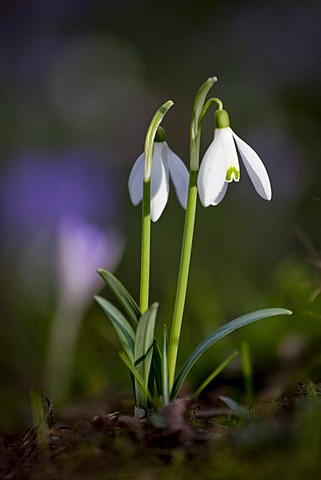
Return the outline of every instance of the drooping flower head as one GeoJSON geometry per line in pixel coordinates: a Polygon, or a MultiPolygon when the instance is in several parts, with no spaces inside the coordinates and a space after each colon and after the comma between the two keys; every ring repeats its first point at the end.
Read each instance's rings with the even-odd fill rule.
{"type": "MultiPolygon", "coordinates": [[[[153,151],[151,175],[151,218],[154,223],[159,219],[167,203],[169,194],[169,176],[174,184],[177,197],[182,207],[186,210],[189,178],[189,173],[184,163],[169,147],[165,139],[165,132],[162,127],[158,127],[154,143],[153,151]]],[[[143,192],[144,170],[145,156],[143,152],[135,162],[129,176],[128,187],[131,200],[134,205],[139,204],[143,198],[143,192]]]]}
{"type": "Polygon", "coordinates": [[[265,166],[256,152],[238,136],[234,132],[230,127],[229,115],[222,107],[215,112],[216,128],[214,132],[214,139],[208,148],[205,154],[200,167],[198,177],[198,184],[199,196],[202,204],[206,207],[210,205],[218,205],[224,197],[229,183],[240,181],[240,169],[237,149],[248,174],[258,194],[265,200],[270,200],[272,196],[270,181],[265,166]]]}

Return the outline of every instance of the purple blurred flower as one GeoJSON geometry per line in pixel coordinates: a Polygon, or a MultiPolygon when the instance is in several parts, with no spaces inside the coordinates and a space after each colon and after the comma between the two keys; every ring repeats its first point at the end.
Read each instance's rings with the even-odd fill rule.
{"type": "Polygon", "coordinates": [[[102,285],[101,280],[96,271],[99,268],[104,268],[108,270],[113,270],[116,266],[120,258],[123,247],[123,240],[119,233],[114,230],[104,232],[76,217],[66,217],[62,219],[57,228],[57,261],[56,265],[58,285],[58,298],[65,308],[70,308],[75,309],[82,314],[88,305],[94,295],[102,285]]]}
{"type": "Polygon", "coordinates": [[[70,381],[80,328],[83,316],[94,295],[102,286],[101,280],[96,271],[98,267],[104,267],[112,270],[116,265],[122,252],[122,238],[114,230],[104,232],[79,218],[67,216],[63,218],[58,225],[56,232],[56,253],[57,307],[49,331],[46,352],[44,375],[44,388],[50,395],[54,396],[56,404],[61,405],[68,399],[70,387],[70,381]]]}
{"type": "Polygon", "coordinates": [[[20,156],[10,163],[4,177],[1,188],[2,199],[0,207],[5,227],[14,232],[26,235],[30,233],[35,234],[37,230],[46,228],[53,229],[65,215],[82,217],[92,223],[105,224],[115,223],[119,214],[119,197],[117,171],[111,167],[112,163],[105,152],[99,152],[73,149],[56,156],[50,156],[44,152],[33,152],[20,156]]]}
{"type": "MultiPolygon", "coordinates": [[[[117,170],[113,167],[114,161],[104,152],[74,149],[52,157],[45,153],[30,153],[17,158],[8,165],[0,186],[0,221],[4,228],[1,241],[4,261],[16,267],[19,281],[23,283],[23,290],[30,295],[36,295],[42,302],[49,295],[52,273],[57,270],[56,261],[57,242],[60,249],[59,284],[59,297],[64,290],[71,298],[76,296],[75,290],[84,292],[84,300],[95,292],[92,276],[99,278],[95,270],[100,267],[113,269],[119,260],[123,242],[119,233],[120,205],[117,170]],[[33,282],[29,281],[32,270],[33,282]]],[[[81,293],[76,297],[81,299],[81,293]]]]}

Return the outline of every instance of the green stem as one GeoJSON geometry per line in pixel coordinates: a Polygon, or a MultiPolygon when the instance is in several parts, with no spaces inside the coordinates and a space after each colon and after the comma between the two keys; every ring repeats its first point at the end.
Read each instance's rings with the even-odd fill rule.
{"type": "Polygon", "coordinates": [[[184,229],[180,265],[171,332],[169,346],[168,357],[169,391],[171,395],[174,382],[180,335],[185,304],[190,264],[196,213],[197,199],[197,178],[199,166],[201,127],[202,120],[208,108],[213,101],[218,102],[216,98],[204,105],[208,92],[217,80],[217,77],[209,77],[198,91],[195,100],[190,129],[190,178],[184,229]]]}
{"type": "Polygon", "coordinates": [[[173,317],[169,347],[168,357],[169,387],[169,392],[171,392],[173,386],[175,374],[180,335],[184,310],[190,264],[194,230],[197,200],[197,170],[191,170],[190,175],[189,191],[188,196],[182,248],[179,273],[173,317]]]}
{"type": "Polygon", "coordinates": [[[162,105],[156,112],[150,124],[146,135],[144,149],[144,174],[143,189],[142,212],[142,227],[141,250],[141,266],[140,289],[140,309],[142,314],[148,309],[149,303],[150,262],[151,225],[151,218],[150,214],[151,204],[151,199],[150,190],[152,166],[153,146],[157,130],[167,111],[172,107],[173,103],[170,99],[162,105]]]}
{"type": "Polygon", "coordinates": [[[143,190],[142,213],[142,227],[141,250],[141,266],[140,289],[140,309],[142,314],[148,309],[149,301],[149,293],[150,271],[150,254],[151,232],[150,202],[150,180],[143,182],[143,190]]]}

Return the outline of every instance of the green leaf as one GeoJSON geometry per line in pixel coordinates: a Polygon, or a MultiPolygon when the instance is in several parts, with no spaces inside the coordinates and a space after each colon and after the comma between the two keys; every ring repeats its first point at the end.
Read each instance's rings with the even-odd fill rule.
{"type": "Polygon", "coordinates": [[[220,400],[224,402],[227,406],[239,416],[242,418],[250,419],[251,417],[248,412],[247,409],[240,405],[234,400],[228,397],[223,396],[219,396],[220,400]]]}
{"type": "MultiPolygon", "coordinates": [[[[142,390],[144,394],[152,404],[154,404],[153,399],[149,391],[143,378],[137,369],[128,357],[125,351],[121,351],[119,354],[120,357],[124,362],[132,374],[135,379],[135,380],[142,390]]],[[[137,403],[137,398],[136,401],[137,403]]]]}
{"type": "Polygon", "coordinates": [[[99,296],[95,296],[94,298],[101,307],[111,322],[115,330],[120,342],[122,347],[131,361],[134,362],[135,337],[135,333],[133,329],[129,323],[120,311],[113,305],[107,300],[99,296]]]}
{"type": "Polygon", "coordinates": [[[162,358],[159,347],[156,340],[154,340],[154,346],[153,351],[152,364],[150,373],[150,377],[149,381],[152,382],[155,380],[158,396],[162,395],[162,358]]]}
{"type": "Polygon", "coordinates": [[[105,282],[111,291],[115,296],[129,316],[130,319],[135,327],[141,315],[140,309],[137,304],[131,295],[127,290],[123,284],[110,272],[103,269],[96,270],[105,282]]]}
{"type": "Polygon", "coordinates": [[[33,424],[37,427],[35,428],[37,443],[37,449],[41,450],[41,454],[46,456],[47,460],[49,456],[48,444],[49,424],[50,420],[49,413],[49,405],[48,407],[48,411],[47,415],[44,411],[43,396],[36,390],[31,389],[30,392],[30,399],[32,412],[33,424]]]}
{"type": "Polygon", "coordinates": [[[169,401],[169,386],[168,369],[167,340],[167,327],[168,326],[164,325],[163,338],[163,344],[162,365],[162,387],[164,402],[164,406],[168,405],[169,401]]]}
{"type": "Polygon", "coordinates": [[[200,343],[190,355],[185,362],[179,372],[175,380],[171,394],[171,398],[175,398],[181,387],[186,377],[194,365],[203,354],[215,343],[222,338],[234,331],[244,326],[262,319],[278,315],[290,315],[293,313],[288,310],[280,308],[271,308],[269,309],[260,310],[247,314],[225,324],[213,332],[200,343]]]}
{"type": "Polygon", "coordinates": [[[209,375],[201,385],[195,392],[193,395],[193,397],[197,398],[204,389],[225,367],[237,356],[239,352],[235,351],[227,358],[209,375]]]}
{"type": "MultiPolygon", "coordinates": [[[[158,303],[154,303],[149,308],[141,317],[137,325],[135,345],[134,350],[134,356],[135,366],[142,378],[147,390],[148,388],[148,382],[152,359],[154,340],[154,332],[158,307],[158,303]]],[[[145,392],[140,392],[138,386],[136,386],[137,406],[141,406],[145,407],[146,399],[145,392]]]]}

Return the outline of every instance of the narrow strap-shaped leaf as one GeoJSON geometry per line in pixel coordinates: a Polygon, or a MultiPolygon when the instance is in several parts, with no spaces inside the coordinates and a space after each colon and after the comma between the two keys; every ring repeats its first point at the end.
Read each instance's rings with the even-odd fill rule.
{"type": "Polygon", "coordinates": [[[167,348],[168,350],[167,341],[167,327],[168,326],[164,325],[163,338],[162,360],[162,387],[163,393],[164,403],[165,407],[169,402],[169,393],[168,372],[168,359],[167,348]]]}
{"type": "Polygon", "coordinates": [[[139,372],[127,355],[125,351],[121,351],[119,354],[120,357],[124,362],[132,374],[142,390],[153,406],[154,404],[153,399],[146,385],[144,380],[139,372]]]}
{"type": "Polygon", "coordinates": [[[134,365],[136,367],[144,361],[151,352],[151,351],[154,347],[154,345],[156,342],[156,340],[154,340],[154,341],[150,346],[146,352],[140,357],[135,360],[134,365]]]}
{"type": "Polygon", "coordinates": [[[171,398],[175,398],[185,379],[191,369],[201,356],[216,342],[230,333],[244,326],[262,319],[278,315],[290,315],[293,313],[287,309],[279,308],[271,308],[269,309],[259,310],[245,315],[233,320],[222,326],[213,332],[200,343],[185,361],[176,378],[171,393],[171,398]]]}
{"type": "Polygon", "coordinates": [[[247,409],[240,405],[234,400],[228,397],[224,396],[220,396],[219,398],[234,412],[239,416],[242,418],[250,419],[251,417],[247,409]]]}
{"type": "Polygon", "coordinates": [[[96,270],[103,279],[111,291],[115,296],[118,300],[124,309],[128,314],[130,319],[134,325],[136,325],[141,315],[140,309],[135,301],[131,295],[127,290],[123,284],[110,272],[102,269],[96,270]]]}
{"type": "MultiPolygon", "coordinates": [[[[155,303],[141,316],[137,326],[134,352],[134,360],[136,365],[137,360],[144,358],[136,367],[145,383],[146,388],[148,388],[148,381],[152,358],[152,347],[154,343],[154,332],[155,328],[158,305],[159,304],[155,303]]],[[[139,396],[139,388],[136,388],[137,400],[140,403],[136,406],[141,406],[145,407],[145,395],[139,396]]]]}
{"type": "Polygon", "coordinates": [[[197,398],[204,389],[225,367],[237,356],[239,352],[238,351],[234,351],[231,355],[224,360],[211,374],[207,377],[193,395],[193,397],[197,398]]]}
{"type": "Polygon", "coordinates": [[[120,342],[122,347],[130,359],[134,362],[135,337],[135,333],[133,329],[129,323],[120,311],[113,305],[109,301],[104,298],[99,296],[94,296],[95,299],[109,318],[115,330],[120,342]]]}
{"type": "Polygon", "coordinates": [[[155,381],[158,394],[158,396],[162,396],[162,358],[158,344],[156,340],[154,340],[154,346],[153,350],[152,363],[150,372],[149,385],[150,383],[155,381]]]}

